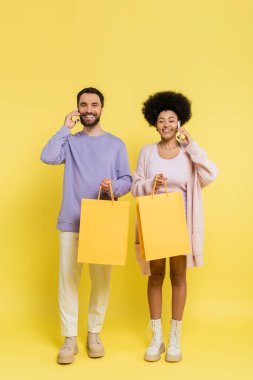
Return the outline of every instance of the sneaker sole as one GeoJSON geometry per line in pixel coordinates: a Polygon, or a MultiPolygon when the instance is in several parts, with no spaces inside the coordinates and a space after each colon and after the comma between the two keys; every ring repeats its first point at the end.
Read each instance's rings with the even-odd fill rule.
{"type": "Polygon", "coordinates": [[[104,356],[104,352],[99,353],[93,352],[87,351],[89,352],[87,352],[89,357],[92,358],[100,358],[104,356]]]}
{"type": "Polygon", "coordinates": [[[57,363],[60,364],[70,364],[74,362],[75,358],[75,356],[78,352],[78,347],[76,347],[73,355],[66,356],[62,356],[58,355],[57,358],[57,363]]]}
{"type": "Polygon", "coordinates": [[[160,353],[156,355],[152,355],[145,353],[144,358],[145,361],[151,362],[155,362],[160,360],[160,355],[165,352],[165,347],[163,343],[160,348],[160,353]]]}

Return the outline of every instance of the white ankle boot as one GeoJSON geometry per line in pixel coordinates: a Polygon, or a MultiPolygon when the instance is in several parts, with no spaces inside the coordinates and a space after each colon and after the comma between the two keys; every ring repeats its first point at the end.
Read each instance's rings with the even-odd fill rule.
{"type": "Polygon", "coordinates": [[[166,361],[171,362],[177,362],[181,360],[182,359],[182,355],[180,347],[180,343],[181,327],[182,321],[172,320],[171,321],[171,325],[169,343],[168,349],[166,355],[166,361]]]}
{"type": "Polygon", "coordinates": [[[160,359],[160,354],[164,352],[165,350],[162,334],[162,328],[161,319],[151,319],[150,321],[150,325],[153,333],[153,337],[151,342],[146,351],[144,356],[144,360],[152,362],[157,361],[160,359]]]}

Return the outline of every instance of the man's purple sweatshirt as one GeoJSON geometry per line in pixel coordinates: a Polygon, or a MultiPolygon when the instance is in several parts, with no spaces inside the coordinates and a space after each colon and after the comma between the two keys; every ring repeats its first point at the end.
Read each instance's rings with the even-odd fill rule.
{"type": "MultiPolygon", "coordinates": [[[[111,179],[114,196],[117,198],[124,195],[130,191],[132,180],[129,165],[127,151],[125,145],[120,139],[113,135],[106,132],[98,136],[89,136],[82,132],[71,134],[69,128],[63,126],[50,140],[44,148],[41,154],[41,160],[46,163],[51,164],[65,164],[62,204],[57,223],[57,228],[62,231],[79,232],[81,201],[82,198],[94,199],[98,197],[99,186],[102,179],[107,178],[111,179]]],[[[101,199],[110,199],[109,194],[102,192],[101,199]]]]}

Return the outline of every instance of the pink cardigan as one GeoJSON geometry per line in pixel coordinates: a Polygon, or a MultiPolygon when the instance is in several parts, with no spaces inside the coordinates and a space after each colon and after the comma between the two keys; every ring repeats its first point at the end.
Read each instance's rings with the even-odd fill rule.
{"type": "MultiPolygon", "coordinates": [[[[202,196],[201,191],[202,187],[206,186],[216,178],[218,171],[214,163],[209,160],[204,150],[194,141],[193,141],[185,147],[181,147],[187,153],[189,168],[189,174],[187,184],[187,224],[191,247],[191,254],[187,254],[187,267],[197,267],[203,265],[203,257],[202,253],[204,232],[203,225],[203,215],[202,196]]],[[[138,159],[137,168],[133,178],[133,182],[131,191],[134,196],[141,196],[151,194],[154,178],[147,178],[147,175],[150,162],[152,160],[157,144],[149,144],[142,148],[138,159]]],[[[136,237],[135,246],[137,259],[141,267],[142,273],[145,275],[150,275],[150,268],[149,263],[142,258],[140,254],[138,231],[136,229],[136,237]]]]}

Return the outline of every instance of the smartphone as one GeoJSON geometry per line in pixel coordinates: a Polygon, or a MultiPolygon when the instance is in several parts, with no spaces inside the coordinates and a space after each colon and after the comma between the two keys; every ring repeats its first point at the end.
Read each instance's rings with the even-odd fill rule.
{"type": "Polygon", "coordinates": [[[186,136],[182,133],[180,132],[181,124],[180,119],[178,122],[176,137],[177,141],[181,143],[185,140],[186,136]]]}

